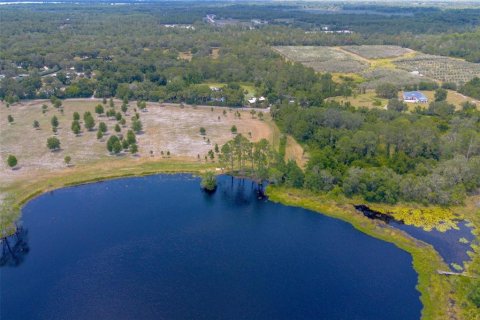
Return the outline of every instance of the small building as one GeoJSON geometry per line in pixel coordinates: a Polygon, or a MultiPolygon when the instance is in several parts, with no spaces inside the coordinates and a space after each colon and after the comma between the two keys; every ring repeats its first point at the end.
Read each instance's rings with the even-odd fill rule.
{"type": "Polygon", "coordinates": [[[428,103],[428,98],[422,93],[418,91],[411,91],[409,92],[404,92],[403,95],[403,101],[409,103],[428,103]]]}

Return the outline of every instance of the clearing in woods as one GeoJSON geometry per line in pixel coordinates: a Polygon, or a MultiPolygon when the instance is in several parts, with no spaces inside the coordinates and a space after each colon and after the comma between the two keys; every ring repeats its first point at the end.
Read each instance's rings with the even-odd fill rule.
{"type": "MultiPolygon", "coordinates": [[[[48,100],[25,101],[6,108],[6,104],[0,103],[0,179],[4,188],[16,181],[63,170],[73,170],[77,167],[101,163],[105,166],[125,160],[132,161],[152,160],[161,161],[182,161],[205,162],[205,156],[216,144],[220,146],[233,137],[230,130],[233,124],[237,127],[239,132],[251,140],[256,141],[265,138],[272,141],[274,123],[269,119],[268,111],[264,110],[265,120],[253,119],[248,110],[222,108],[198,106],[161,105],[157,103],[148,103],[146,112],[139,112],[144,131],[137,135],[139,151],[138,156],[132,156],[127,151],[115,156],[110,155],[106,148],[106,142],[110,135],[117,134],[113,129],[117,123],[115,119],[97,115],[94,110],[96,105],[101,104],[101,100],[92,99],[63,100],[64,113],[54,108],[48,100]],[[61,143],[61,150],[54,152],[49,151],[46,145],[47,138],[54,136],[50,122],[54,114],[60,122],[57,135],[61,143]],[[84,128],[83,113],[90,110],[95,119],[95,130],[89,131],[84,128]],[[82,131],[77,137],[71,130],[74,111],[80,114],[82,131]],[[99,141],[96,136],[99,122],[105,122],[108,128],[107,134],[99,141]],[[11,153],[18,158],[18,167],[15,171],[7,167],[6,160],[11,153]],[[66,155],[71,156],[73,166],[68,169],[64,162],[66,155]],[[40,129],[33,128],[33,123],[36,119],[40,123],[40,129]],[[207,130],[205,136],[199,134],[200,126],[207,130]],[[48,105],[47,113],[42,113],[42,104],[48,105]],[[7,119],[8,115],[13,116],[14,122],[10,125],[7,119]],[[241,119],[235,117],[235,111],[240,111],[241,119]],[[168,158],[167,151],[171,154],[168,158]],[[200,161],[196,158],[200,155],[200,161]],[[228,111],[223,115],[224,110],[228,111]]],[[[127,122],[121,129],[121,134],[125,135],[130,128],[135,103],[131,102],[125,118],[127,122]]],[[[115,101],[116,111],[120,111],[121,101],[115,101]]],[[[105,110],[109,108],[107,103],[105,110]]]]}
{"type": "MultiPolygon", "coordinates": [[[[325,99],[328,101],[335,101],[340,103],[344,103],[349,102],[353,106],[359,108],[378,108],[385,109],[388,103],[388,99],[380,98],[376,95],[375,90],[369,88],[365,93],[361,94],[356,94],[352,96],[346,97],[333,97],[325,99]]],[[[470,102],[474,103],[478,105],[478,101],[471,98],[465,96],[455,91],[451,90],[447,90],[448,93],[447,98],[447,102],[454,105],[457,110],[461,110],[461,104],[465,102],[470,102]]],[[[427,108],[429,104],[413,103],[407,103],[407,106],[410,111],[413,111],[418,106],[422,108],[427,108]]],[[[427,97],[429,101],[434,101],[434,91],[427,91],[421,90],[422,93],[427,97]]],[[[398,96],[399,100],[403,100],[403,92],[401,91],[398,96]]]]}

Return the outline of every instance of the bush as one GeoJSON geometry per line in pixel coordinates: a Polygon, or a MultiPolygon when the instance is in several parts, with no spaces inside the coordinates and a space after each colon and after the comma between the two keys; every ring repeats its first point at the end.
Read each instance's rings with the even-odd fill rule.
{"type": "Polygon", "coordinates": [[[52,151],[54,151],[60,149],[60,142],[58,138],[54,137],[51,137],[47,139],[47,147],[52,151]]]}
{"type": "Polygon", "coordinates": [[[18,161],[17,163],[17,158],[15,156],[11,155],[9,155],[7,159],[7,163],[9,167],[13,168],[17,165],[18,161]]]}
{"type": "Polygon", "coordinates": [[[210,171],[208,171],[202,176],[201,185],[201,186],[204,190],[209,191],[213,191],[215,190],[217,186],[216,177],[214,173],[210,171]]]}
{"type": "Polygon", "coordinates": [[[398,97],[398,88],[394,85],[390,83],[383,83],[385,84],[380,84],[376,89],[376,93],[378,97],[389,99],[398,97]]]}

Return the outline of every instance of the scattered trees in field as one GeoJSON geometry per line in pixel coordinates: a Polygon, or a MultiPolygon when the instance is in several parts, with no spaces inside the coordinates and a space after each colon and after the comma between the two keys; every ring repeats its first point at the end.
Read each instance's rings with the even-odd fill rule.
{"type": "Polygon", "coordinates": [[[123,139],[121,141],[122,147],[124,150],[128,150],[129,146],[129,144],[127,140],[123,139]]]}
{"type": "Polygon", "coordinates": [[[95,127],[95,122],[93,117],[91,113],[89,112],[85,112],[84,115],[83,120],[84,118],[84,125],[87,130],[90,131],[95,127]]]}
{"type": "Polygon", "coordinates": [[[147,105],[145,101],[140,100],[138,101],[137,102],[137,106],[139,110],[144,111],[146,110],[146,107],[147,105]]]}
{"type": "Polygon", "coordinates": [[[114,109],[110,109],[106,111],[106,116],[110,118],[114,118],[116,117],[116,113],[114,109]]]}
{"type": "Polygon", "coordinates": [[[115,135],[111,135],[107,141],[107,149],[110,153],[115,154],[116,154],[120,153],[122,149],[122,145],[120,139],[115,135]]]}
{"type": "Polygon", "coordinates": [[[72,159],[71,156],[67,155],[66,157],[65,155],[64,162],[66,165],[67,166],[69,166],[71,162],[72,159]]]}
{"type": "Polygon", "coordinates": [[[99,104],[95,107],[95,114],[96,112],[99,116],[100,115],[104,114],[104,109],[103,105],[99,104]]]}
{"type": "Polygon", "coordinates": [[[53,99],[52,103],[54,107],[58,109],[59,108],[62,106],[62,101],[60,99],[56,98],[54,99],[53,99]]]}
{"type": "Polygon", "coordinates": [[[38,121],[36,120],[34,120],[33,123],[33,128],[38,129],[40,128],[40,125],[38,121]]]}
{"type": "Polygon", "coordinates": [[[78,120],[74,120],[72,123],[71,128],[72,132],[76,135],[80,134],[81,128],[80,124],[78,120]]]}
{"type": "Polygon", "coordinates": [[[129,149],[130,153],[134,155],[134,154],[138,153],[138,147],[136,143],[132,143],[129,145],[129,149]]]}
{"type": "Polygon", "coordinates": [[[102,133],[106,133],[108,129],[107,128],[107,124],[106,126],[105,122],[100,122],[98,128],[98,130],[102,132],[102,133]]]}
{"type": "Polygon", "coordinates": [[[102,139],[104,135],[103,131],[99,128],[97,131],[97,135],[96,136],[98,140],[102,139]]]}
{"type": "Polygon", "coordinates": [[[133,144],[137,142],[136,139],[135,133],[131,130],[128,130],[126,137],[126,141],[130,144],[133,144]]]}
{"type": "Polygon", "coordinates": [[[58,118],[54,115],[51,119],[51,126],[54,128],[58,128],[59,124],[58,118]]]}
{"type": "Polygon", "coordinates": [[[80,121],[80,114],[78,112],[74,112],[73,115],[73,120],[76,121],[80,121]]]}
{"type": "Polygon", "coordinates": [[[7,118],[9,124],[12,124],[14,121],[14,119],[12,115],[8,115],[7,118]]]}
{"type": "Polygon", "coordinates": [[[233,134],[237,134],[237,129],[236,125],[233,125],[231,128],[231,133],[233,134]]]}
{"type": "Polygon", "coordinates": [[[133,120],[132,123],[131,128],[132,126],[133,131],[138,134],[139,133],[141,132],[143,127],[141,121],[137,119],[138,120],[133,120]]]}
{"type": "Polygon", "coordinates": [[[204,136],[206,133],[206,129],[204,127],[200,127],[199,131],[201,136],[202,134],[204,136]]]}
{"type": "Polygon", "coordinates": [[[56,151],[60,149],[60,140],[56,137],[51,137],[47,139],[47,147],[52,151],[56,151]]]}
{"type": "Polygon", "coordinates": [[[121,128],[119,124],[116,124],[114,128],[114,129],[116,133],[120,133],[121,132],[121,128]]]}
{"type": "Polygon", "coordinates": [[[18,163],[17,158],[13,155],[9,155],[7,158],[7,163],[9,167],[13,169],[17,164],[18,163]]]}
{"type": "Polygon", "coordinates": [[[441,101],[445,101],[447,98],[448,93],[446,89],[442,88],[439,88],[435,90],[434,96],[434,100],[437,102],[441,101]]]}

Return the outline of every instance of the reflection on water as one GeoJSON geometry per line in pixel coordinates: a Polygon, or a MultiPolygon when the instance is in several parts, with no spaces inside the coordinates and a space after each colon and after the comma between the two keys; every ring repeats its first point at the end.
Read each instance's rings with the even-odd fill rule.
{"type": "Polygon", "coordinates": [[[25,258],[29,251],[28,238],[28,230],[22,227],[17,227],[16,231],[13,235],[6,237],[2,238],[0,241],[2,249],[0,255],[0,267],[16,267],[20,265],[24,262],[25,258]]]}
{"type": "Polygon", "coordinates": [[[3,319],[143,319],[276,319],[344,319],[395,320],[416,319],[420,317],[421,304],[416,289],[417,275],[412,268],[411,256],[393,245],[365,235],[346,223],[304,209],[286,206],[268,201],[262,195],[263,188],[250,180],[219,175],[217,191],[210,194],[201,191],[200,179],[185,175],[160,175],[116,180],[56,190],[28,202],[22,210],[23,229],[3,244],[2,264],[15,266],[1,268],[1,289],[0,302],[3,319]],[[382,295],[382,303],[378,303],[378,292],[382,295]]]}

